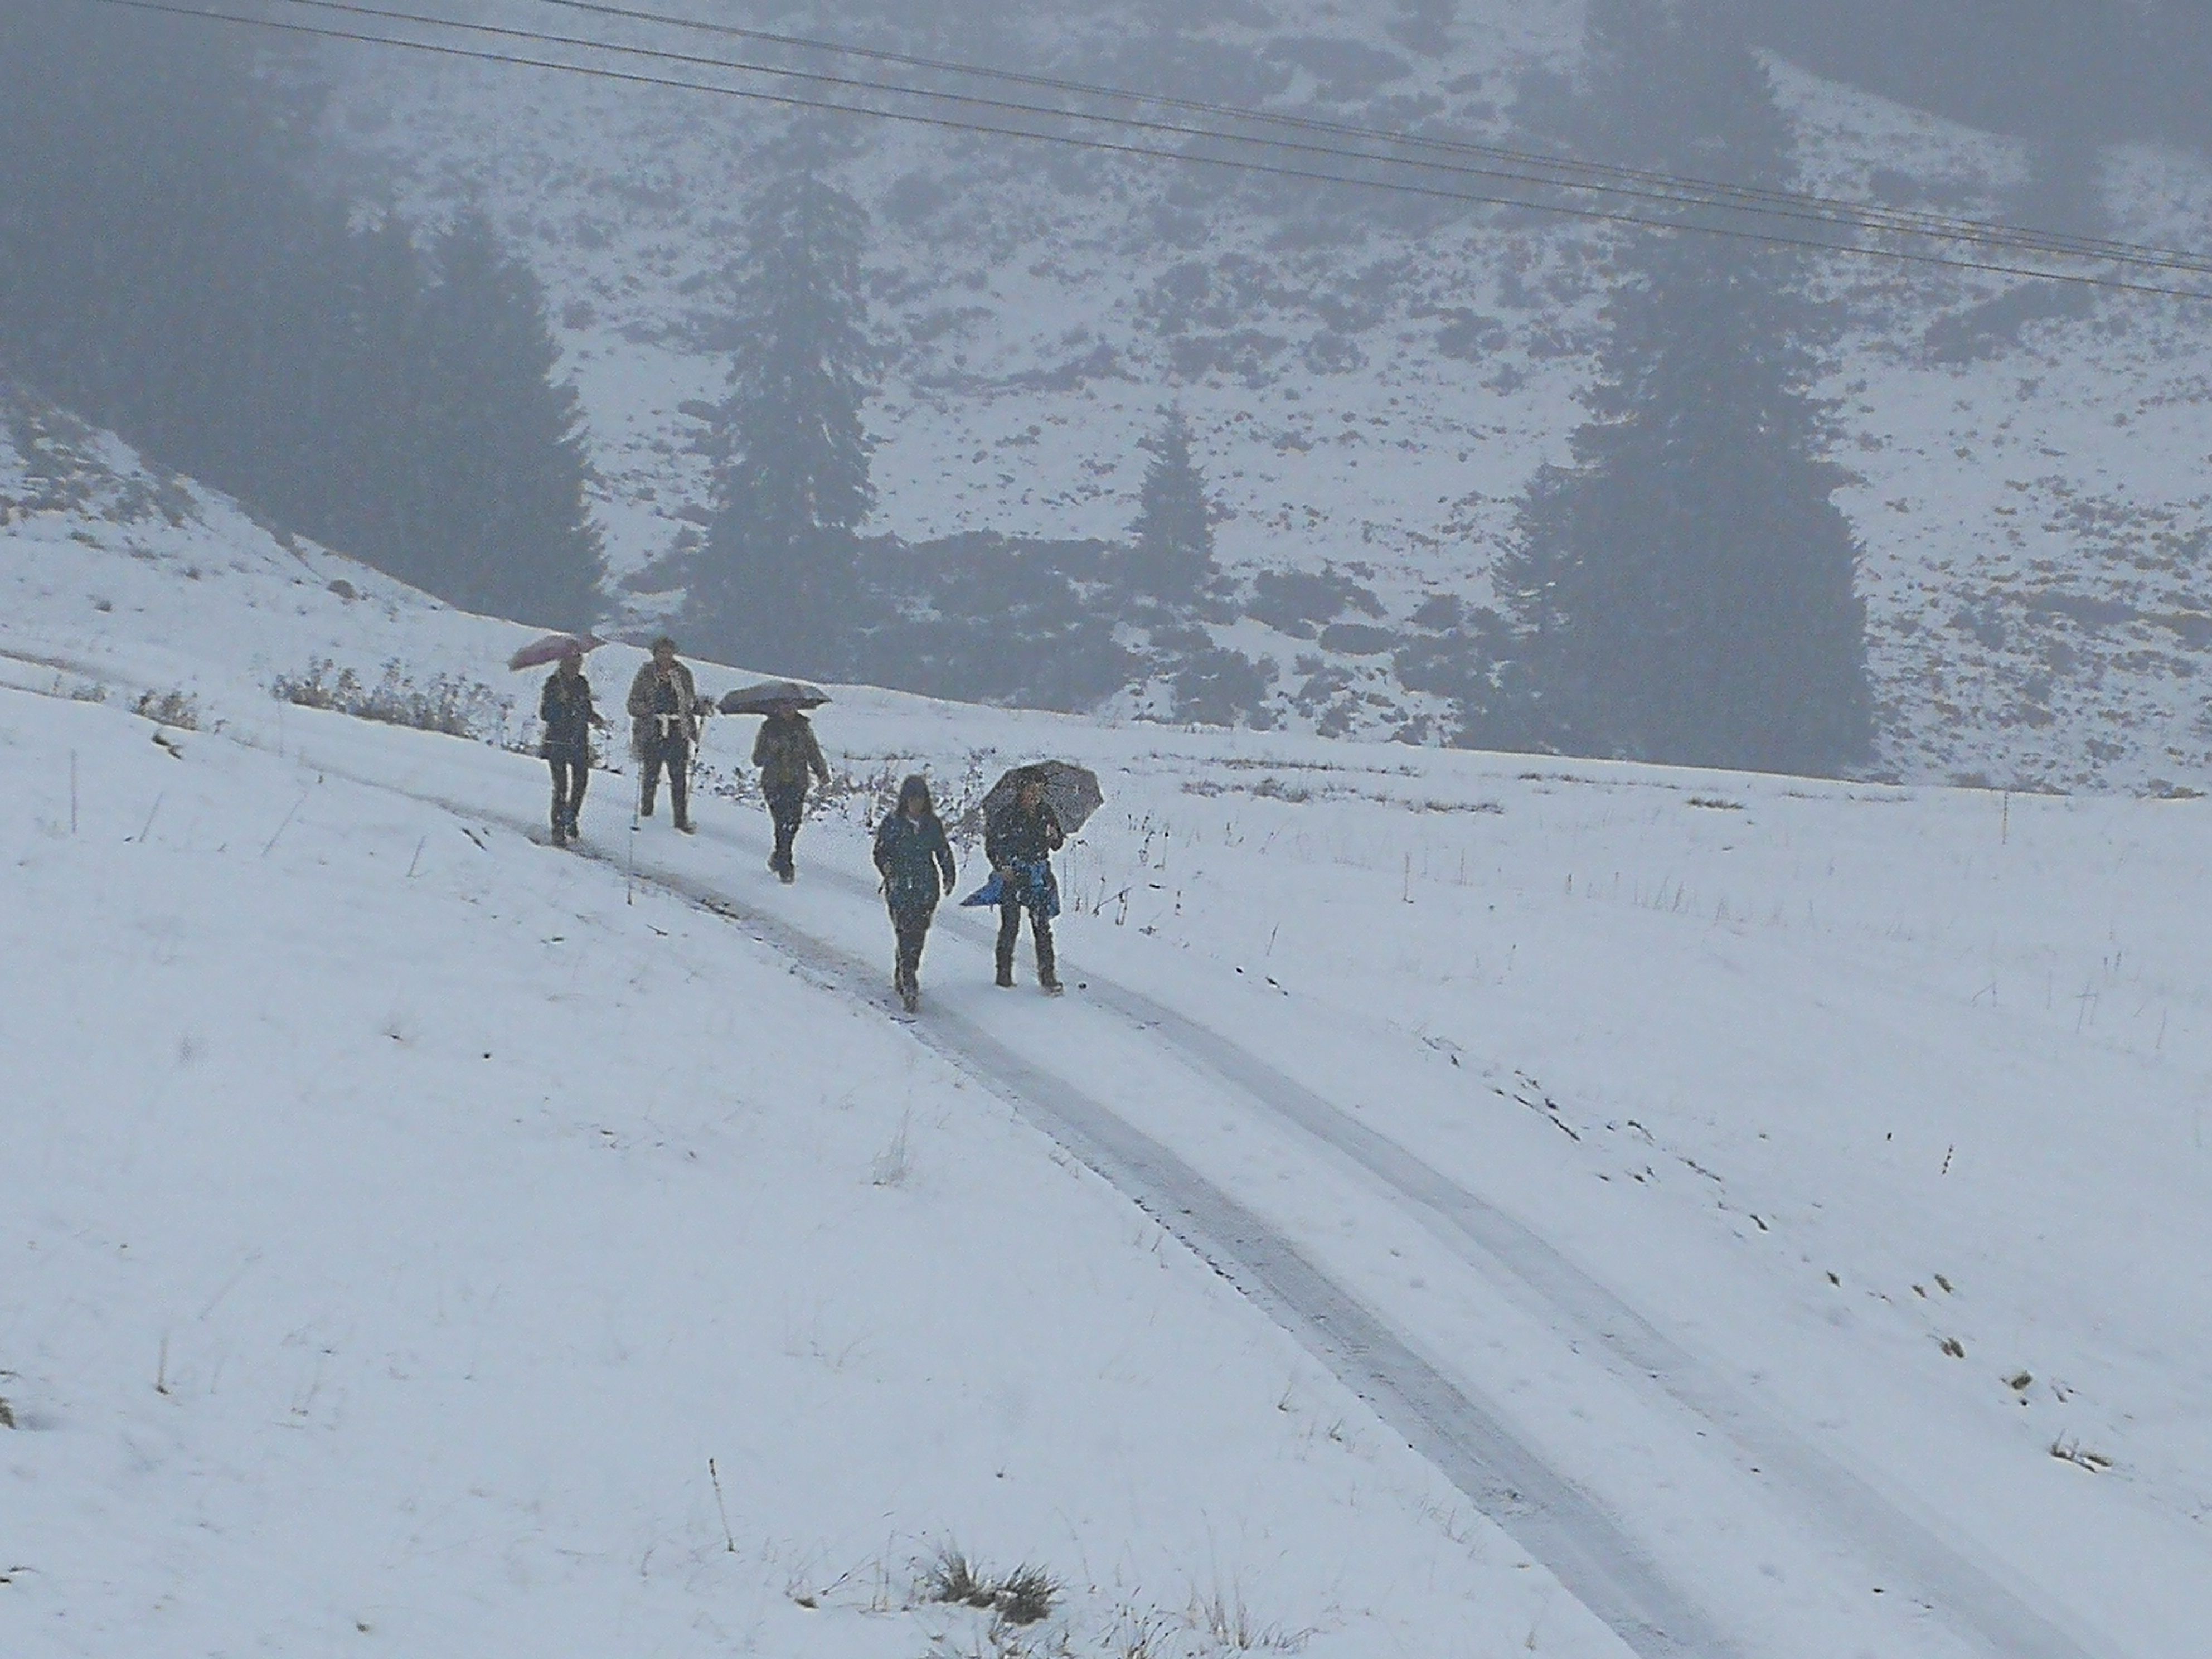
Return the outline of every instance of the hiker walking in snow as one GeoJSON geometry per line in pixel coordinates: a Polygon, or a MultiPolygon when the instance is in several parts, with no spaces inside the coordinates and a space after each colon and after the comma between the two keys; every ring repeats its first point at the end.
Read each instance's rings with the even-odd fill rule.
{"type": "Polygon", "coordinates": [[[769,866],[787,885],[796,878],[792,849],[803,817],[811,775],[827,785],[831,775],[809,720],[794,708],[781,704],[769,714],[755,742],[752,760],[761,769],[760,785],[775,826],[775,845],[769,866]]]}
{"type": "Polygon", "coordinates": [[[1030,915],[1036,951],[1038,983],[1047,993],[1059,994],[1051,921],[1060,914],[1060,902],[1049,855],[1065,844],[1065,835],[1045,795],[1046,779],[1034,770],[1023,779],[1012,799],[986,820],[985,854],[994,871],[1000,918],[996,951],[997,986],[1013,986],[1013,963],[1023,912],[1030,915]]]}
{"type": "Polygon", "coordinates": [[[591,763],[591,728],[607,724],[593,708],[592,687],[582,672],[583,652],[580,646],[563,654],[544,684],[539,714],[544,732],[540,754],[548,762],[552,780],[551,839],[554,847],[563,847],[580,836],[578,816],[586,791],[591,763]]]}
{"type": "Polygon", "coordinates": [[[651,658],[641,668],[630,688],[627,707],[633,721],[633,750],[641,764],[639,814],[647,817],[653,816],[659,773],[666,770],[676,830],[685,834],[695,833],[688,813],[688,788],[691,748],[696,739],[702,713],[691,671],[677,659],[675,641],[665,635],[653,642],[651,658]]]}
{"type": "Polygon", "coordinates": [[[918,969],[935,906],[956,880],[956,866],[945,830],[936,813],[926,779],[917,773],[904,779],[895,809],[880,823],[874,840],[873,861],[881,874],[896,940],[896,988],[908,1012],[915,1012],[918,1005],[918,969]]]}

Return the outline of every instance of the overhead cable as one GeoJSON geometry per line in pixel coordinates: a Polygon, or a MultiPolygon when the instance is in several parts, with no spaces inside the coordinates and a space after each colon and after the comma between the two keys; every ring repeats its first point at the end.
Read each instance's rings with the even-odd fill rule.
{"type": "MultiPolygon", "coordinates": [[[[2212,301],[2212,292],[2080,272],[1949,256],[1911,249],[1875,247],[1573,204],[1443,187],[1401,178],[1352,175],[1237,156],[975,120],[909,109],[890,109],[789,92],[725,84],[463,46],[452,41],[376,33],[155,0],[93,0],[116,8],[349,43],[386,46],[449,58],[565,73],[637,87],[695,92],[794,108],[865,116],[943,131],[1021,139],[1115,155],[1208,166],[1294,181],[1368,188],[1464,204],[1516,208],[1590,222],[1722,237],[1817,252],[1905,262],[1976,273],[2038,278],[2163,298],[2212,301]]],[[[975,102],[971,97],[689,55],[600,40],[551,35],[328,0],[285,0],[289,3],[441,30],[495,33],[550,46],[743,73],[832,82],[845,90],[975,102]]],[[[1776,216],[1771,210],[1668,198],[1674,206],[1703,206],[1756,216],[1776,216]]],[[[1395,158],[1328,150],[1331,159],[1394,167],[1405,165],[1395,158]]],[[[1188,136],[1231,143],[1256,142],[1232,133],[1189,128],[1188,136]]],[[[2144,268],[2191,271],[2196,264],[2147,258],[2128,261],[2144,268]]],[[[1041,108],[1034,112],[1057,120],[1087,118],[1062,110],[1041,108]]],[[[2030,257],[2040,249],[2006,243],[2007,249],[2030,257]]]]}
{"type": "Polygon", "coordinates": [[[1194,99],[954,60],[936,58],[590,0],[537,0],[540,3],[592,15],[692,31],[775,47],[841,57],[1133,105],[1176,110],[1299,131],[1486,159],[1558,173],[1559,187],[1601,190],[1624,184],[1679,191],[1717,206],[1723,197],[1732,204],[1768,204],[1810,210],[1808,216],[1871,224],[1878,219],[1881,228],[1961,240],[1996,239],[2005,246],[2132,262],[2151,257],[2166,268],[2212,272],[2212,258],[2191,252],[1844,200],[1838,198],[1626,167],[1461,138],[1361,125],[1307,114],[1194,99]]]}
{"type": "MultiPolygon", "coordinates": [[[[1303,141],[1261,137],[1145,118],[1074,111],[969,93],[909,86],[780,65],[708,57],[589,37],[582,38],[397,9],[358,0],[283,0],[283,3],[323,11],[455,29],[471,33],[785,79],[831,88],[839,94],[874,93],[942,102],[1003,116],[1068,120],[1141,132],[1152,138],[1212,140],[1316,157],[1550,188],[1597,190],[1646,202],[1736,213],[1765,213],[1778,217],[1972,244],[2004,251],[2092,258],[2118,258],[2143,268],[2212,276],[2212,259],[2117,243],[2067,246],[2049,233],[2014,234],[2008,228],[1968,221],[1952,222],[1961,228],[1939,232],[1896,222],[1884,210],[1866,209],[1833,198],[1779,196],[1771,208],[1757,205],[1739,186],[1708,186],[1684,179],[1678,190],[1599,185],[1442,161],[1379,155],[1303,141]],[[1743,199],[1718,199],[1712,190],[1738,191],[1743,199]]],[[[665,16],[595,4],[587,9],[637,18],[665,16]]],[[[704,25],[715,31],[756,34],[731,26],[704,25]]],[[[801,38],[774,36],[779,45],[801,38]]],[[[1378,132],[1377,137],[1397,143],[1397,136],[1378,132]]],[[[942,68],[944,60],[923,60],[942,68]]]]}

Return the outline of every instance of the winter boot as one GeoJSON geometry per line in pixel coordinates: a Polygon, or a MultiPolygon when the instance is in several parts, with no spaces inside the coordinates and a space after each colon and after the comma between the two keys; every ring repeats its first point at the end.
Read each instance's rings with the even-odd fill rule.
{"type": "Polygon", "coordinates": [[[1012,952],[1011,949],[1002,947],[997,956],[995,984],[1001,988],[1012,988],[1014,984],[1012,952]]]}
{"type": "Polygon", "coordinates": [[[552,823],[550,831],[550,845],[556,848],[562,848],[568,845],[570,834],[565,817],[556,817],[552,823]]]}
{"type": "Polygon", "coordinates": [[[1038,981],[1041,988],[1048,994],[1060,994],[1063,988],[1057,976],[1055,945],[1048,923],[1040,916],[1033,921],[1038,981]]]}

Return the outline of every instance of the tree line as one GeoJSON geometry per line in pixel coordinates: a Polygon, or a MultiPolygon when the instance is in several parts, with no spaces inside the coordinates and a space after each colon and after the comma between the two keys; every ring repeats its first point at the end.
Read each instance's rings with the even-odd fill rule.
{"type": "Polygon", "coordinates": [[[241,32],[66,0],[17,0],[0,14],[0,371],[125,437],[159,463],[233,494],[273,526],[327,543],[466,608],[568,625],[587,625],[599,612],[600,544],[586,501],[586,467],[574,392],[555,379],[557,351],[538,282],[479,210],[428,233],[391,211],[366,212],[312,178],[321,95],[311,60],[261,51],[241,32]]]}
{"type": "MultiPolygon", "coordinates": [[[[605,609],[578,417],[536,281],[480,211],[429,232],[319,188],[307,168],[321,91],[302,65],[204,27],[55,0],[23,0],[0,26],[0,368],[264,513],[471,610],[586,626],[605,609]]],[[[1425,605],[1395,647],[1400,683],[1448,701],[1460,743],[1820,773],[1857,764],[1872,736],[1855,542],[1836,507],[1828,408],[1813,395],[1827,325],[1787,252],[1655,231],[1618,244],[1601,357],[1568,463],[1540,471],[1495,564],[1495,605],[1425,605]]],[[[747,204],[734,265],[732,376],[707,438],[715,478],[710,527],[683,572],[693,647],[767,669],[876,680],[945,695],[1082,708],[1137,686],[1149,710],[1180,720],[1267,720],[1275,668],[1218,642],[1220,625],[1314,602],[1286,575],[1235,585],[1214,562],[1212,507],[1187,422],[1164,410],[1127,538],[1106,544],[969,534],[920,548],[861,533],[875,501],[864,410],[883,368],[866,316],[866,212],[813,170],[796,166],[747,204]]],[[[1685,172],[1784,185],[1795,175],[1790,133],[1760,62],[1705,1],[1590,0],[1580,71],[1528,103],[1554,143],[1685,172]]]]}
{"type": "MultiPolygon", "coordinates": [[[[1805,297],[1798,259],[1756,244],[1656,230],[1622,240],[1605,313],[1606,339],[1568,463],[1538,471],[1495,566],[1496,607],[1425,606],[1395,659],[1401,684],[1449,699],[1459,743],[1775,770],[1832,773],[1865,760],[1873,738],[1856,542],[1832,497],[1848,475],[1825,458],[1834,439],[1829,407],[1814,394],[1830,319],[1805,297]]],[[[710,648],[801,672],[854,674],[932,690],[929,665],[947,658],[1012,670],[1048,654],[1109,692],[1136,680],[1161,687],[1161,711],[1183,719],[1264,719],[1272,668],[1217,644],[1210,626],[1265,609],[1259,592],[1238,594],[1214,566],[1210,507],[1186,422],[1171,410],[1152,441],[1139,514],[1125,545],[1055,544],[1047,569],[1006,538],[966,537],[903,557],[856,536],[872,498],[861,411],[875,373],[860,273],[867,219],[859,205],[818,177],[799,172],[765,192],[750,218],[737,364],[717,426],[718,486],[712,528],[691,573],[696,618],[710,648]]],[[[1632,154],[1668,170],[1782,188],[1796,176],[1791,134],[1762,63],[1711,8],[1590,0],[1580,72],[1540,100],[1552,139],[1606,159],[1632,154]]]]}

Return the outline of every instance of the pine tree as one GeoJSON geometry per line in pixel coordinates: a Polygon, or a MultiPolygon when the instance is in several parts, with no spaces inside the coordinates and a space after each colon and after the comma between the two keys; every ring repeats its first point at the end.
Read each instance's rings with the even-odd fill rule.
{"type": "Polygon", "coordinates": [[[854,534],[875,502],[869,474],[872,445],[861,419],[877,364],[866,329],[860,269],[868,221],[859,204],[810,173],[798,172],[769,186],[749,206],[735,320],[738,344],[720,428],[715,515],[691,584],[695,619],[710,646],[738,660],[791,672],[833,672],[848,660],[860,607],[854,534]]]}
{"type": "Polygon", "coordinates": [[[413,489],[394,489],[393,480],[416,477],[426,382],[425,313],[432,278],[409,223],[389,210],[337,244],[341,266],[325,276],[329,310],[316,350],[300,373],[309,430],[295,440],[291,458],[300,482],[282,505],[288,520],[315,525],[318,536],[413,584],[434,584],[437,579],[427,506],[413,489]]]}
{"type": "MultiPolygon", "coordinates": [[[[1649,234],[1624,252],[1629,270],[1606,307],[1608,336],[1569,468],[1546,467],[1523,499],[1513,549],[1498,574],[1522,631],[1516,677],[1528,689],[1518,735],[1555,747],[1659,761],[1825,773],[1863,759],[1870,738],[1863,603],[1853,591],[1858,549],[1832,497],[1845,475],[1819,458],[1830,436],[1827,408],[1810,393],[1818,365],[1806,341],[1815,318],[1792,288],[1796,264],[1787,255],[1692,232],[1649,234]]],[[[1790,137],[1759,64],[1747,52],[1684,33],[1623,0],[1593,0],[1591,99],[1612,121],[1644,111],[1647,154],[1672,167],[1759,185],[1786,180],[1790,137]],[[1634,89],[1653,82],[1670,88],[1654,106],[1634,89]]]]}
{"type": "Polygon", "coordinates": [[[599,612],[600,541],[586,500],[587,466],[574,388],[554,379],[559,359],[541,288],[527,266],[507,252],[487,215],[474,210],[462,213],[434,246],[436,281],[423,307],[417,362],[423,386],[411,446],[421,519],[402,525],[430,574],[424,585],[465,608],[566,627],[587,627],[599,612]]]}
{"type": "Polygon", "coordinates": [[[1152,456],[1142,483],[1139,511],[1132,530],[1133,553],[1131,586],[1135,592],[1175,608],[1187,607],[1204,592],[1213,574],[1212,516],[1203,476],[1192,458],[1191,434],[1186,416],[1179,407],[1168,412],[1156,437],[1143,441],[1152,456]]]}
{"type": "Polygon", "coordinates": [[[0,12],[0,360],[57,400],[119,432],[159,461],[235,494],[275,520],[465,605],[574,625],[597,614],[598,542],[587,514],[574,395],[551,380],[557,356],[535,280],[501,251],[488,221],[467,215],[427,260],[397,217],[356,229],[349,204],[319,193],[308,182],[316,78],[277,74],[264,45],[195,23],[52,0],[15,0],[0,12]]]}

